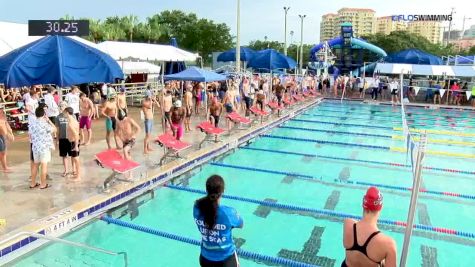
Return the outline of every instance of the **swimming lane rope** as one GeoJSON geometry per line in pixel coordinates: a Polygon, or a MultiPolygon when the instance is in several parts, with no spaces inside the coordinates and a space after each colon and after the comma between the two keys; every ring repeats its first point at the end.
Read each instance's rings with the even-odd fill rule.
{"type": "MultiPolygon", "coordinates": [[[[357,220],[361,220],[363,218],[361,216],[338,212],[330,210],[310,208],[302,207],[294,205],[279,203],[272,202],[253,199],[238,196],[226,195],[222,195],[223,198],[244,202],[275,208],[304,212],[308,212],[316,214],[324,215],[344,219],[348,218],[357,220]]],[[[414,224],[414,229],[422,230],[441,233],[469,238],[475,238],[475,233],[466,232],[450,229],[425,225],[418,224],[414,224]]],[[[177,190],[200,194],[206,194],[206,192],[202,190],[194,189],[181,186],[170,185],[166,185],[166,187],[177,190]]],[[[400,221],[396,221],[385,219],[379,219],[378,223],[386,225],[391,225],[403,227],[406,227],[406,222],[400,221]]]]}
{"type": "MultiPolygon", "coordinates": [[[[144,226],[114,218],[108,216],[104,216],[100,219],[108,223],[117,225],[123,227],[150,234],[165,238],[182,242],[197,246],[201,246],[201,242],[198,240],[174,234],[163,231],[149,227],[144,226]]],[[[269,256],[261,254],[240,249],[237,249],[237,254],[245,258],[262,262],[267,262],[281,266],[304,267],[319,267],[317,266],[295,261],[293,260],[277,257],[269,256]]]]}

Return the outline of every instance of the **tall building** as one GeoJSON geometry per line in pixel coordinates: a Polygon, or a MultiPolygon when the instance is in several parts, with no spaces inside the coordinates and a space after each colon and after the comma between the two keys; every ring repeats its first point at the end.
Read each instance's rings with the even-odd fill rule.
{"type": "Polygon", "coordinates": [[[365,35],[374,33],[375,29],[375,11],[371,9],[353,8],[343,8],[338,10],[337,14],[330,13],[322,16],[322,21],[320,25],[320,41],[326,41],[330,39],[334,38],[340,35],[340,24],[346,22],[350,22],[353,26],[354,36],[359,37],[365,35]]]}
{"type": "Polygon", "coordinates": [[[463,34],[463,38],[475,38],[475,25],[472,25],[469,29],[465,30],[463,34]]]}
{"type": "Polygon", "coordinates": [[[322,20],[320,26],[320,41],[326,41],[333,38],[337,36],[339,34],[336,34],[338,22],[338,15],[336,14],[330,13],[322,16],[322,20]]]}
{"type": "Polygon", "coordinates": [[[424,37],[430,41],[432,43],[440,43],[442,40],[441,27],[440,22],[430,21],[412,21],[408,23],[408,27],[407,30],[412,33],[420,35],[424,37]]]}
{"type": "Polygon", "coordinates": [[[403,21],[393,21],[392,16],[386,16],[382,17],[378,17],[376,20],[376,33],[381,33],[387,35],[394,31],[402,30],[406,30],[407,26],[407,24],[403,21]]]}
{"type": "Polygon", "coordinates": [[[353,27],[353,33],[355,37],[360,37],[366,35],[375,33],[375,11],[371,9],[357,8],[341,8],[338,12],[338,18],[339,24],[346,22],[352,23],[353,27]]]}

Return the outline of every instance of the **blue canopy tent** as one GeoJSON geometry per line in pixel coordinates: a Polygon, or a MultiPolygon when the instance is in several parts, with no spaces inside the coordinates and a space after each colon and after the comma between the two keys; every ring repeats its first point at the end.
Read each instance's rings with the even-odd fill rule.
{"type": "Polygon", "coordinates": [[[284,55],[273,49],[265,49],[267,50],[262,50],[255,53],[248,63],[248,66],[257,69],[262,69],[266,70],[271,71],[278,69],[291,69],[295,68],[297,64],[296,61],[289,57],[284,55]]]}
{"type": "Polygon", "coordinates": [[[92,47],[68,37],[60,36],[45,36],[45,37],[12,51],[4,56],[0,57],[0,83],[4,83],[8,87],[14,87],[29,86],[39,84],[55,84],[63,87],[78,84],[93,82],[113,82],[117,78],[123,79],[124,75],[118,63],[110,56],[92,47]]]}
{"type": "MultiPolygon", "coordinates": [[[[217,61],[220,62],[226,62],[235,61],[236,59],[236,48],[234,48],[223,52],[217,57],[217,61]]],[[[240,60],[243,61],[248,61],[253,57],[256,52],[256,51],[247,47],[240,47],[240,60]]]]}
{"type": "Polygon", "coordinates": [[[436,65],[443,65],[443,62],[441,58],[431,54],[422,51],[417,49],[407,49],[397,52],[398,53],[393,53],[385,57],[384,61],[388,63],[394,63],[413,64],[436,65]]]}
{"type": "MultiPolygon", "coordinates": [[[[181,61],[182,62],[166,62],[165,65],[165,74],[173,74],[178,73],[186,69],[185,62],[181,61]]],[[[170,45],[178,48],[178,46],[176,38],[171,38],[170,41],[170,45]]]]}
{"type": "Polygon", "coordinates": [[[185,70],[181,72],[175,74],[165,75],[165,80],[191,81],[201,82],[205,82],[222,81],[226,80],[228,78],[224,75],[218,74],[212,71],[208,71],[197,67],[190,67],[185,70]]]}

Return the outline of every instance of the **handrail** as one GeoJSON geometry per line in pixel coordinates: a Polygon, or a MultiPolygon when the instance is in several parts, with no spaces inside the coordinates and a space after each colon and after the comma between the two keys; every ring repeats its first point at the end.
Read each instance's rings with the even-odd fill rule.
{"type": "Polygon", "coordinates": [[[18,233],[6,240],[4,240],[0,243],[4,243],[14,238],[16,238],[20,236],[30,236],[39,239],[43,239],[68,245],[98,252],[105,254],[116,256],[122,255],[124,260],[125,267],[129,266],[128,265],[128,259],[127,252],[116,252],[87,245],[87,244],[75,242],[59,238],[36,233],[32,232],[24,231],[25,232],[20,232],[18,233]]]}

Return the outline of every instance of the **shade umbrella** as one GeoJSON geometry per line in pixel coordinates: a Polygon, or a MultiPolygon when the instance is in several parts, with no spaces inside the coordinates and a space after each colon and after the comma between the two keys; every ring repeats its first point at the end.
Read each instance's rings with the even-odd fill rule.
{"type": "Polygon", "coordinates": [[[111,83],[117,78],[123,79],[124,75],[118,63],[110,56],[84,43],[80,42],[68,37],[54,35],[56,36],[47,36],[14,50],[0,58],[0,83],[4,83],[8,87],[14,87],[29,86],[37,84],[55,84],[62,87],[77,84],[93,82],[102,82],[111,83]]]}
{"type": "MultiPolygon", "coordinates": [[[[220,62],[225,62],[236,61],[236,48],[234,48],[223,52],[217,57],[217,61],[220,62]]],[[[246,47],[240,47],[240,60],[243,61],[249,61],[253,56],[256,52],[256,51],[250,48],[246,47]]]]}
{"type": "Polygon", "coordinates": [[[197,67],[190,67],[185,70],[181,72],[175,74],[165,75],[165,80],[173,80],[186,81],[207,82],[222,81],[227,79],[228,78],[224,75],[219,74],[212,71],[205,70],[197,67]]]}
{"type": "Polygon", "coordinates": [[[262,50],[255,53],[253,57],[248,61],[248,67],[251,67],[255,69],[262,69],[270,71],[278,69],[291,69],[296,67],[296,61],[289,57],[284,55],[273,49],[265,49],[267,50],[262,50]]]}

